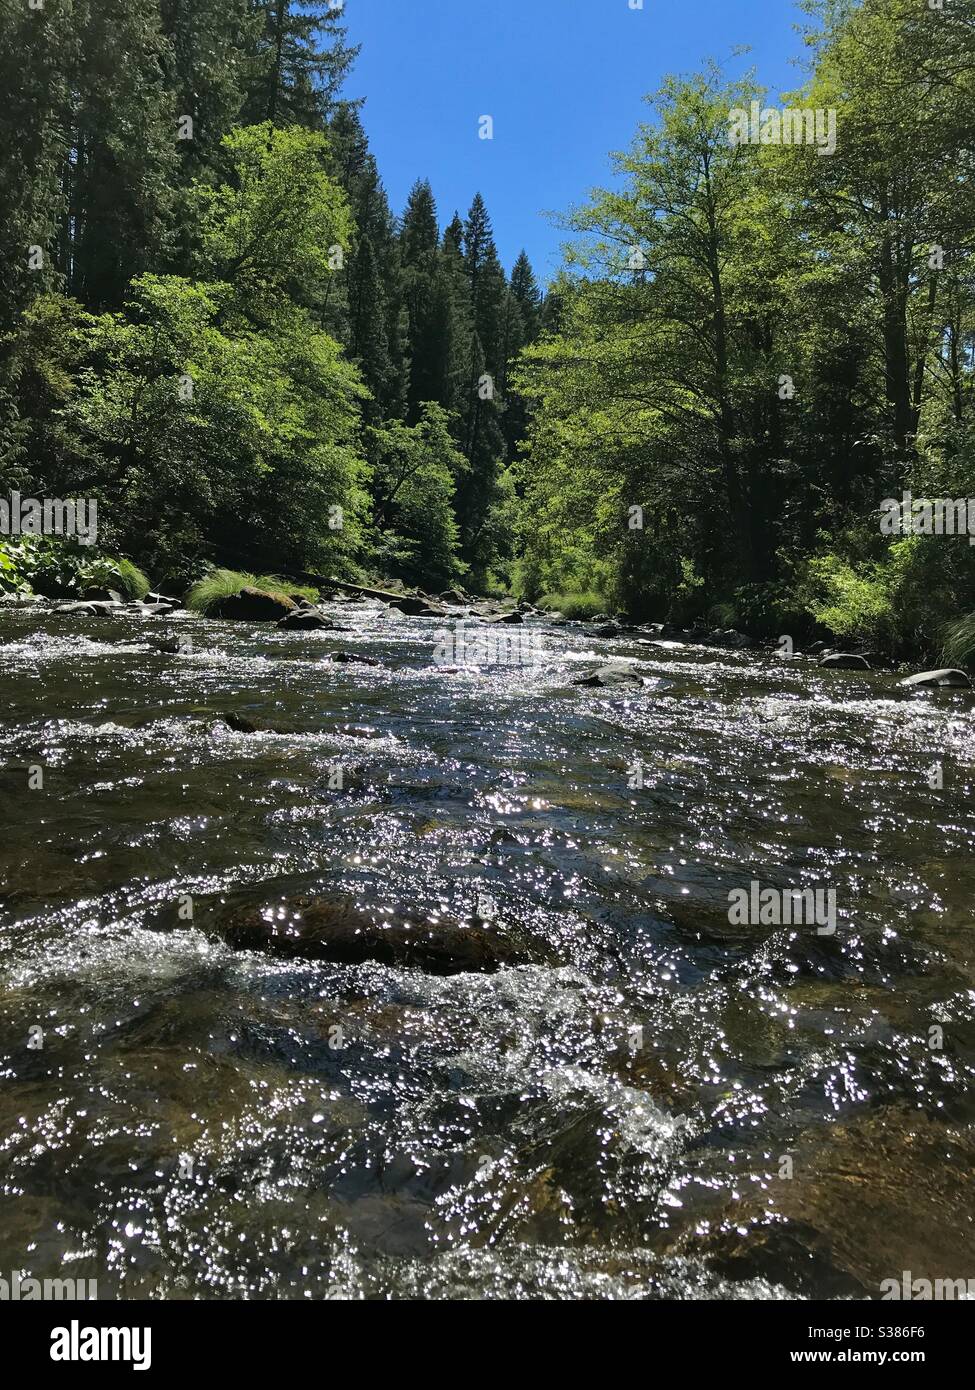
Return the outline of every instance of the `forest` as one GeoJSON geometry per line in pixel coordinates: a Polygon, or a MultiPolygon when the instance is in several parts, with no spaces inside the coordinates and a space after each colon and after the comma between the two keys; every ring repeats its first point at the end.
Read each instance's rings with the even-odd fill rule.
{"type": "MultiPolygon", "coordinates": [[[[391,208],[364,130],[341,7],[280,0],[65,0],[36,7],[4,0],[0,126],[0,494],[98,500],[100,551],[146,571],[160,589],[180,591],[215,567],[287,576],[310,572],[517,598],[582,618],[603,610],[633,619],[738,628],[762,638],[828,636],[893,655],[944,651],[963,664],[975,647],[975,561],[963,510],[975,490],[975,199],[972,192],[975,95],[975,8],[970,0],[809,0],[805,80],[781,106],[829,115],[834,147],[780,140],[775,94],[710,64],[648,96],[647,120],[614,158],[613,177],[565,213],[565,265],[553,283],[541,287],[524,253],[507,273],[498,256],[488,209],[475,189],[466,214],[441,206],[423,169],[403,210],[391,208]],[[776,120],[737,140],[732,112],[769,112],[776,120]],[[931,516],[949,500],[962,520],[950,535],[931,516]]],[[[61,544],[27,537],[0,539],[0,584],[10,589],[70,563],[61,544]]]]}

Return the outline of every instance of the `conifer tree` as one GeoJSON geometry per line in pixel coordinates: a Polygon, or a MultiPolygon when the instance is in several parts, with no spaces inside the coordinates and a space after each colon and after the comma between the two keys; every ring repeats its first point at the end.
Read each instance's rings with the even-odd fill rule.
{"type": "Polygon", "coordinates": [[[338,100],[338,95],[359,50],[345,45],[346,28],[341,21],[341,12],[325,0],[315,3],[304,0],[254,0],[261,26],[254,52],[248,63],[251,79],[242,120],[246,123],[268,120],[280,125],[299,124],[313,130],[323,129],[338,100]]]}

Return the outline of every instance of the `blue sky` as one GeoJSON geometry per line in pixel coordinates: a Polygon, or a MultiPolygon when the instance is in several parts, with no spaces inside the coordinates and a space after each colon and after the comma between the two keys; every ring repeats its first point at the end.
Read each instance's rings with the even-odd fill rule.
{"type": "Polygon", "coordinates": [[[464,215],[478,189],[486,200],[502,259],[508,268],[524,245],[543,284],[557,271],[562,233],[543,216],[544,210],[563,211],[610,178],[609,151],[627,147],[638,123],[650,113],[641,99],[669,72],[690,73],[712,56],[735,73],[752,66],[774,96],[800,85],[802,71],[790,61],[804,53],[795,25],[802,17],[791,0],[643,0],[643,10],[630,10],[628,0],[345,0],[349,40],[363,47],[345,92],[367,98],[362,115],[394,212],[400,213],[417,176],[431,179],[442,225],[458,210],[464,215]],[[489,113],[494,119],[494,140],[478,139],[478,118],[489,113]],[[733,49],[747,43],[749,55],[732,60],[733,49]]]}

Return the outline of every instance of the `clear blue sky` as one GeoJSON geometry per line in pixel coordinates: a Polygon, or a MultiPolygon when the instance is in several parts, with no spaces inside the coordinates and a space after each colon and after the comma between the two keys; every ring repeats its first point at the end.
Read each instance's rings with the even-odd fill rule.
{"type": "Polygon", "coordinates": [[[563,211],[610,178],[609,151],[627,147],[639,121],[650,113],[642,100],[668,72],[691,73],[712,56],[735,74],[752,66],[773,95],[799,86],[803,72],[789,60],[803,55],[802,39],[793,27],[802,17],[791,0],[644,0],[643,10],[630,10],[627,0],[345,0],[349,41],[363,46],[345,94],[367,97],[362,116],[394,213],[401,214],[410,188],[418,175],[431,179],[443,226],[457,209],[464,216],[476,190],[485,197],[502,259],[508,268],[524,245],[543,284],[557,271],[562,233],[542,215],[545,210],[563,211]],[[478,139],[478,118],[486,113],[494,117],[494,140],[478,139]],[[750,54],[731,60],[734,48],[747,43],[750,54]]]}

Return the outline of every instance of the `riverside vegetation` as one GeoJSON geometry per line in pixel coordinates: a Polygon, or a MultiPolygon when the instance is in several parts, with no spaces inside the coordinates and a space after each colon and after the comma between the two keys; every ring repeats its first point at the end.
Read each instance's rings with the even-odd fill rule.
{"type": "MultiPolygon", "coordinates": [[[[836,115],[836,147],[731,142],[728,115],[769,99],[753,82],[728,82],[717,69],[666,83],[629,150],[617,157],[618,180],[569,214],[566,268],[543,294],[524,255],[505,273],[482,198],[442,227],[430,183],[419,179],[401,216],[391,212],[348,85],[354,62],[338,12],[327,5],[207,0],[193,6],[77,3],[2,10],[4,244],[0,253],[0,486],[36,496],[98,498],[105,551],[146,569],[159,588],[182,593],[209,570],[383,578],[440,590],[453,584],[557,607],[571,617],[618,610],[628,617],[830,640],[896,656],[920,653],[966,663],[975,642],[975,550],[960,536],[882,533],[877,515],[887,497],[966,498],[975,492],[971,146],[975,21],[969,0],[935,9],[906,0],[809,4],[809,80],[789,104],[836,115]]],[[[0,585],[30,584],[32,552],[3,547],[0,585]]]]}

